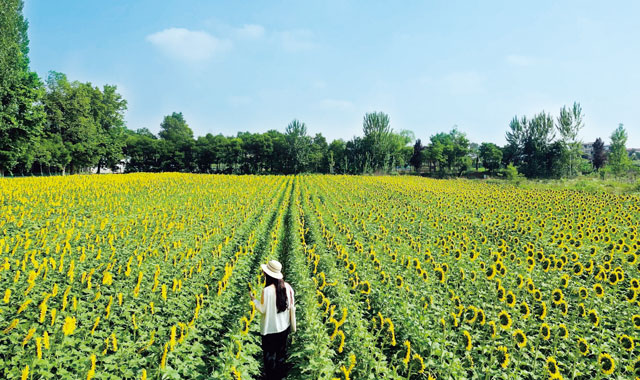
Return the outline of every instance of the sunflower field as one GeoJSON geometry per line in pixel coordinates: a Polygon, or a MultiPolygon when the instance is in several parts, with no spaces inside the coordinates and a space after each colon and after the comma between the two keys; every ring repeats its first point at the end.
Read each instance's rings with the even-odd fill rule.
{"type": "Polygon", "coordinates": [[[592,194],[575,191],[535,190],[463,180],[435,180],[415,177],[301,176],[223,176],[171,173],[0,179],[0,378],[14,379],[259,379],[262,368],[258,314],[247,296],[250,288],[258,294],[262,286],[260,264],[275,258],[283,263],[283,273],[296,292],[298,331],[291,335],[289,379],[640,379],[640,347],[635,346],[640,330],[640,197],[631,195],[592,194]]]}

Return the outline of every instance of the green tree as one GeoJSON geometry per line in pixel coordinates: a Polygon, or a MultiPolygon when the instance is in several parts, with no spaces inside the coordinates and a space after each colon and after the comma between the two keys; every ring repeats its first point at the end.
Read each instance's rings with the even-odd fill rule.
{"type": "Polygon", "coordinates": [[[286,127],[285,134],[285,138],[288,145],[287,163],[285,167],[286,169],[286,173],[295,174],[305,171],[309,163],[309,156],[311,148],[311,139],[307,134],[306,124],[295,119],[286,127]]]}
{"type": "Polygon", "coordinates": [[[346,173],[345,159],[346,145],[345,141],[341,139],[336,139],[331,142],[328,147],[329,160],[328,165],[328,172],[332,174],[337,173],[346,173]]]}
{"type": "Polygon", "coordinates": [[[310,148],[309,159],[309,171],[317,173],[324,173],[328,172],[328,159],[329,147],[325,137],[321,134],[317,133],[312,140],[310,148]]]}
{"type": "Polygon", "coordinates": [[[195,142],[193,138],[193,132],[186,122],[182,113],[173,112],[171,115],[165,116],[160,126],[159,137],[164,141],[161,145],[161,152],[162,170],[167,171],[184,171],[191,172],[196,169],[196,164],[193,155],[195,142]]]}
{"type": "Polygon", "coordinates": [[[44,122],[45,115],[41,100],[44,93],[42,83],[36,74],[29,70],[28,47],[29,43],[27,33],[28,24],[22,13],[23,4],[22,0],[4,0],[0,13],[0,176],[7,172],[11,173],[15,166],[21,163],[23,168],[30,169],[31,165],[36,158],[37,145],[44,122]]]}
{"type": "Polygon", "coordinates": [[[606,154],[603,140],[601,138],[597,138],[591,147],[593,148],[592,163],[593,167],[598,171],[605,165],[606,158],[606,154]]]}
{"type": "Polygon", "coordinates": [[[370,113],[366,113],[363,120],[363,141],[366,159],[365,162],[370,162],[372,170],[382,169],[385,165],[385,160],[388,161],[393,153],[393,139],[389,116],[382,112],[374,112],[370,113]]]}
{"type": "Polygon", "coordinates": [[[123,157],[123,151],[126,141],[124,118],[124,112],[127,108],[127,103],[117,91],[117,87],[112,85],[105,85],[101,92],[97,87],[93,89],[92,105],[91,106],[93,117],[98,126],[99,135],[96,152],[99,157],[97,165],[97,172],[100,173],[100,169],[104,167],[113,169],[120,162],[123,157]]]}
{"type": "Polygon", "coordinates": [[[577,174],[582,152],[581,143],[578,139],[578,134],[583,126],[583,118],[582,109],[579,103],[575,102],[571,108],[564,106],[561,108],[556,127],[560,135],[560,140],[563,144],[565,155],[564,160],[567,167],[565,172],[570,176],[577,174]]]}
{"type": "Polygon", "coordinates": [[[422,144],[420,139],[417,139],[413,147],[413,153],[410,159],[410,164],[417,173],[422,166],[424,159],[424,147],[422,144]]]}
{"type": "Polygon", "coordinates": [[[482,143],[479,148],[479,158],[482,162],[482,166],[486,169],[491,173],[500,168],[500,163],[501,165],[503,155],[502,151],[496,144],[492,143],[482,143]]]}
{"type": "Polygon", "coordinates": [[[618,127],[614,131],[610,137],[611,141],[608,157],[608,164],[613,174],[620,175],[626,172],[629,168],[631,163],[626,148],[626,144],[628,137],[627,133],[622,123],[620,123],[618,127]]]}
{"type": "Polygon", "coordinates": [[[146,128],[142,128],[135,131],[125,130],[125,144],[123,148],[126,163],[125,168],[125,172],[155,172],[160,170],[160,160],[159,141],[155,135],[146,128]]]}
{"type": "Polygon", "coordinates": [[[47,81],[47,92],[44,99],[44,104],[47,115],[47,122],[44,130],[45,138],[57,142],[50,145],[55,149],[60,151],[55,155],[64,161],[55,161],[52,166],[60,168],[64,175],[68,166],[71,173],[96,166],[101,158],[99,144],[103,140],[101,127],[95,117],[95,104],[96,90],[90,83],[69,82],[64,74],[56,72],[50,72],[47,81]]]}

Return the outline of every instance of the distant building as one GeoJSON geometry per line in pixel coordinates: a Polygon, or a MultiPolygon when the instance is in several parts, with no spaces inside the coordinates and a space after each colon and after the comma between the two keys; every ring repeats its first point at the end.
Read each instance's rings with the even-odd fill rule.
{"type": "MultiPolygon", "coordinates": [[[[593,160],[593,146],[594,142],[589,142],[591,143],[583,143],[582,146],[582,157],[591,161],[593,160]]],[[[607,154],[608,153],[610,149],[610,145],[604,145],[604,150],[607,154]]]]}

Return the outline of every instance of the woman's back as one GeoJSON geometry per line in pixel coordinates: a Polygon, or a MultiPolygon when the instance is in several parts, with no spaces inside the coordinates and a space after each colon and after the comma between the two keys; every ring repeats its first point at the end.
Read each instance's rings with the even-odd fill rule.
{"type": "Polygon", "coordinates": [[[293,296],[294,294],[293,290],[289,284],[285,282],[286,293],[287,297],[287,308],[285,311],[278,313],[276,302],[276,289],[274,285],[266,286],[263,290],[262,299],[262,305],[255,304],[261,312],[262,310],[261,323],[261,335],[278,333],[287,329],[290,325],[290,318],[289,307],[293,304],[294,300],[293,296]]]}

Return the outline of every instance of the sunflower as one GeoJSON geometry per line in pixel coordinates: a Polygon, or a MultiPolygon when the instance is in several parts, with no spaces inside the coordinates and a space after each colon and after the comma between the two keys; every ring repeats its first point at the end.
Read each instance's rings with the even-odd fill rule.
{"type": "Polygon", "coordinates": [[[632,318],[632,323],[635,329],[640,329],[640,315],[633,315],[632,318]]]}
{"type": "Polygon", "coordinates": [[[557,306],[560,310],[563,316],[566,316],[568,312],[568,305],[566,301],[564,300],[562,300],[557,306]]]}
{"type": "MultiPolygon", "coordinates": [[[[580,317],[582,317],[586,316],[586,308],[583,302],[578,305],[578,313],[580,317]]],[[[640,324],[639,327],[637,328],[640,328],[640,324]]]]}
{"type": "Polygon", "coordinates": [[[498,317],[499,323],[502,328],[506,330],[510,328],[512,324],[512,319],[509,313],[503,310],[499,313],[498,317]]]}
{"type": "Polygon", "coordinates": [[[594,327],[597,327],[599,324],[599,317],[596,310],[595,309],[591,309],[588,313],[588,317],[590,322],[592,323],[594,327]]]}
{"type": "Polygon", "coordinates": [[[636,290],[640,289],[640,280],[634,278],[630,280],[630,286],[634,289],[636,290]]]}
{"type": "Polygon", "coordinates": [[[541,301],[542,299],[542,292],[538,289],[537,289],[533,292],[534,298],[537,301],[541,301]]]}
{"type": "Polygon", "coordinates": [[[467,307],[465,314],[465,321],[471,324],[474,323],[477,318],[478,314],[477,308],[475,306],[471,305],[467,307]]]}
{"type": "Polygon", "coordinates": [[[565,324],[563,323],[558,326],[558,332],[557,332],[559,337],[564,339],[568,338],[569,335],[568,330],[565,324]]]}
{"type": "Polygon", "coordinates": [[[604,289],[600,283],[597,283],[593,285],[593,288],[595,292],[597,297],[602,297],[604,294],[604,289]]]}
{"type": "Polygon", "coordinates": [[[488,267],[486,271],[486,275],[488,280],[492,280],[495,276],[497,272],[495,265],[491,265],[493,266],[488,267]]]}
{"type": "Polygon", "coordinates": [[[625,292],[626,299],[629,303],[633,303],[636,301],[637,293],[635,289],[631,288],[630,288],[625,292]]]}
{"type": "Polygon", "coordinates": [[[581,276],[583,272],[584,268],[582,264],[580,262],[576,262],[573,267],[573,272],[574,276],[581,276]]]}
{"type": "Polygon", "coordinates": [[[482,325],[484,325],[486,320],[486,317],[483,309],[479,308],[477,310],[477,321],[482,325]]]}
{"type": "Polygon", "coordinates": [[[515,295],[512,291],[508,291],[507,295],[506,296],[506,302],[509,307],[514,307],[516,303],[516,299],[515,295]]]}
{"type": "Polygon", "coordinates": [[[496,349],[498,349],[498,359],[499,363],[502,368],[506,368],[508,366],[509,362],[509,355],[505,346],[500,346],[496,349]]]}
{"type": "Polygon", "coordinates": [[[561,285],[563,288],[567,288],[569,281],[570,278],[568,274],[564,274],[561,278],[561,285]]]}
{"type": "Polygon", "coordinates": [[[552,357],[548,357],[546,361],[546,366],[549,373],[552,379],[556,379],[560,377],[560,374],[558,366],[556,360],[552,357]]]}
{"type": "Polygon", "coordinates": [[[434,271],[436,275],[436,277],[440,283],[444,283],[445,279],[445,277],[443,269],[440,267],[438,267],[434,269],[434,271]]]}
{"type": "Polygon", "coordinates": [[[624,350],[629,351],[633,351],[634,347],[634,342],[633,338],[625,334],[621,336],[619,340],[621,345],[624,350]]]}
{"type": "Polygon", "coordinates": [[[522,275],[520,274],[519,273],[516,280],[516,284],[518,288],[521,288],[524,284],[524,280],[522,275]]]}
{"type": "Polygon", "coordinates": [[[589,352],[589,345],[587,341],[583,338],[579,338],[577,343],[578,349],[583,356],[586,356],[589,352]]]}
{"type": "Polygon", "coordinates": [[[578,291],[580,298],[585,299],[588,297],[588,289],[587,289],[584,287],[580,287],[578,291]]]}
{"type": "Polygon", "coordinates": [[[526,320],[530,315],[530,309],[526,301],[523,301],[520,305],[519,310],[521,314],[522,318],[526,320]]]}
{"type": "Polygon", "coordinates": [[[513,336],[516,343],[519,348],[523,348],[525,347],[527,343],[527,339],[525,333],[520,329],[518,329],[514,331],[513,336]]]}
{"type": "Polygon", "coordinates": [[[615,362],[613,358],[607,353],[601,353],[599,356],[598,361],[604,374],[609,375],[613,373],[615,368],[615,362]]]}
{"type": "Polygon", "coordinates": [[[559,304],[563,299],[564,298],[562,290],[561,290],[558,288],[557,288],[552,291],[552,300],[555,305],[559,304]]]}
{"type": "Polygon", "coordinates": [[[540,333],[543,339],[545,340],[549,340],[551,335],[549,325],[546,323],[542,323],[540,330],[540,333]]]}
{"type": "Polygon", "coordinates": [[[497,297],[499,301],[504,302],[505,300],[506,291],[504,287],[500,286],[499,286],[497,290],[497,297]]]}
{"type": "Polygon", "coordinates": [[[472,348],[472,341],[471,336],[467,330],[463,331],[463,344],[465,345],[465,349],[469,352],[472,348]]]}
{"type": "Polygon", "coordinates": [[[545,302],[544,301],[537,304],[535,311],[536,309],[536,317],[541,320],[543,320],[546,318],[547,312],[547,307],[545,302]]]}

